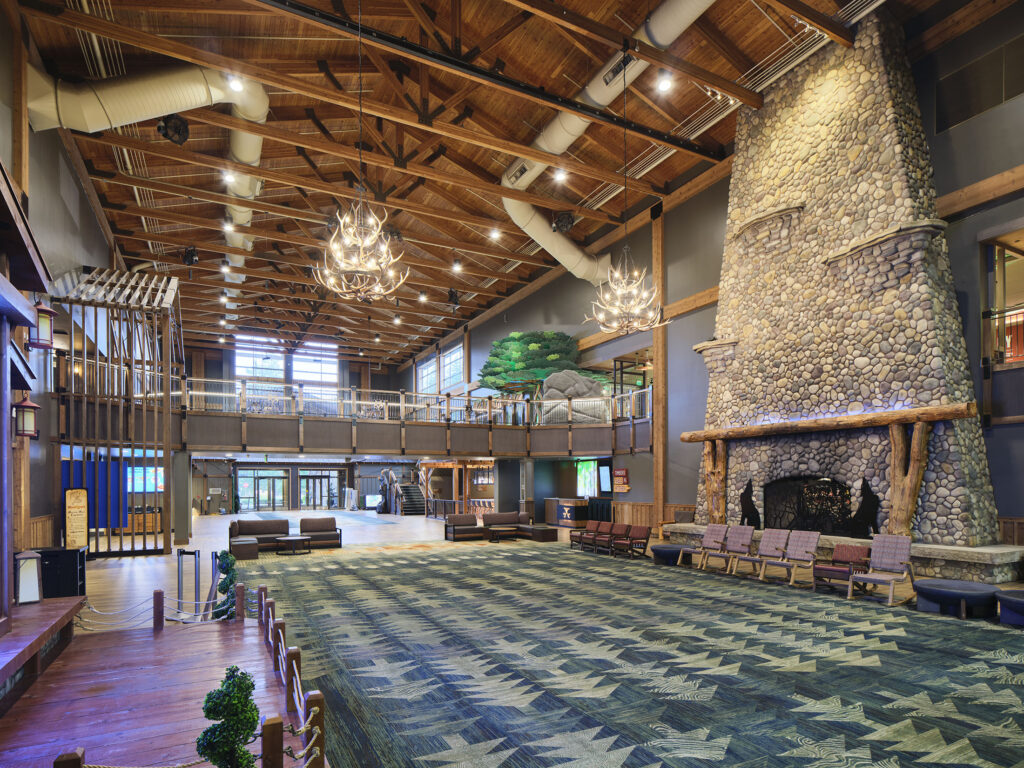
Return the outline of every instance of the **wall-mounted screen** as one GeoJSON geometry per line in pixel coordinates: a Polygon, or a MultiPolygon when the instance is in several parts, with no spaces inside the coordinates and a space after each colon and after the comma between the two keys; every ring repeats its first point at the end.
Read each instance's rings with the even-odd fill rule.
{"type": "Polygon", "coordinates": [[[164,489],[164,476],[163,467],[141,466],[132,466],[127,468],[126,477],[126,492],[131,493],[162,493],[164,489]]]}
{"type": "Polygon", "coordinates": [[[607,465],[601,465],[598,467],[599,477],[599,490],[601,494],[610,494],[612,490],[611,467],[607,465]]]}

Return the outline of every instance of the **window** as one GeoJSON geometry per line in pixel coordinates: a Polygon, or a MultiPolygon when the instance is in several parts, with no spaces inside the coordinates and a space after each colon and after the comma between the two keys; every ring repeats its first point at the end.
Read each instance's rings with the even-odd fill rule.
{"type": "Polygon", "coordinates": [[[463,365],[464,367],[463,344],[459,343],[443,352],[441,358],[441,390],[447,389],[462,383],[464,376],[463,365]]]}
{"type": "Polygon", "coordinates": [[[336,387],[338,382],[338,356],[337,345],[329,343],[306,342],[293,354],[293,380],[297,382],[313,384],[323,387],[336,387]]]}
{"type": "Polygon", "coordinates": [[[599,495],[598,488],[598,470],[596,461],[595,460],[577,462],[577,496],[584,497],[596,497],[599,495]]]}
{"type": "Polygon", "coordinates": [[[284,349],[266,339],[254,337],[238,336],[236,345],[235,362],[236,378],[256,378],[284,380],[285,360],[284,349]]]}
{"type": "Polygon", "coordinates": [[[438,393],[437,356],[432,356],[417,364],[416,368],[417,390],[418,393],[438,393]]]}

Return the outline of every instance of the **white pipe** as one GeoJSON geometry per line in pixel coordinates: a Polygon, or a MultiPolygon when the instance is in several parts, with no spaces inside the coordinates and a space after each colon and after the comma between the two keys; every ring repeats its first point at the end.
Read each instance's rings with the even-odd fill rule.
{"type": "MultiPolygon", "coordinates": [[[[551,229],[550,223],[532,204],[503,197],[503,204],[513,222],[574,275],[598,285],[606,280],[610,261],[610,254],[593,257],[581,250],[571,239],[551,229]]],[[[666,48],[712,5],[715,0],[665,0],[634,33],[633,37],[662,49],[666,48]]],[[[648,68],[649,63],[635,58],[628,62],[624,74],[621,68],[622,54],[616,53],[575,97],[577,101],[599,108],[604,108],[613,101],[648,68]]],[[[591,122],[575,114],[559,112],[533,142],[532,147],[555,154],[563,154],[586,130],[591,122]]],[[[506,168],[501,180],[503,186],[521,190],[527,188],[549,165],[523,158],[518,158],[506,168]]]]}
{"type": "MultiPolygon", "coordinates": [[[[269,110],[269,100],[262,85],[214,70],[192,65],[177,66],[149,73],[76,84],[58,80],[30,65],[28,73],[28,109],[30,122],[35,132],[60,127],[90,133],[113,129],[132,123],[220,103],[231,103],[233,116],[257,123],[265,123],[269,110]]],[[[239,130],[231,130],[229,158],[236,162],[254,166],[259,165],[262,149],[262,137],[239,130]]],[[[261,181],[255,177],[235,173],[226,190],[228,195],[253,200],[261,190],[261,181]]],[[[227,204],[227,213],[234,226],[249,226],[252,218],[252,209],[227,204]]],[[[252,238],[236,232],[225,232],[226,240],[230,246],[253,250],[252,238]]],[[[244,267],[245,258],[236,254],[226,258],[233,267],[244,267]]],[[[243,282],[245,276],[232,272],[224,276],[227,282],[237,284],[243,282]]]]}

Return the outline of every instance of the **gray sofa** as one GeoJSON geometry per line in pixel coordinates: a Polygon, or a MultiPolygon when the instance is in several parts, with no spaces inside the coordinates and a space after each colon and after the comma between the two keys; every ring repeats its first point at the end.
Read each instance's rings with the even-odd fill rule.
{"type": "Polygon", "coordinates": [[[244,539],[256,539],[260,550],[277,548],[276,538],[289,535],[288,519],[257,520],[241,519],[231,521],[229,528],[229,550],[232,541],[239,538],[244,539]]]}
{"type": "Polygon", "coordinates": [[[475,539],[483,539],[486,530],[478,525],[476,516],[473,514],[450,514],[445,517],[445,540],[452,541],[475,539]]]}
{"type": "Polygon", "coordinates": [[[310,547],[342,547],[342,530],[336,526],[336,519],[333,517],[301,518],[299,522],[299,535],[310,537],[310,547]]]}

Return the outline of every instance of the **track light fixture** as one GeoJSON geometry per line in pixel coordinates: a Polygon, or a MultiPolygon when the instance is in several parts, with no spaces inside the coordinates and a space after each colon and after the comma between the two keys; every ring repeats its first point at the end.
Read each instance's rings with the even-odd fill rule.
{"type": "Polygon", "coordinates": [[[460,259],[456,258],[453,262],[452,267],[453,271],[457,273],[462,271],[462,263],[460,259]]]}

